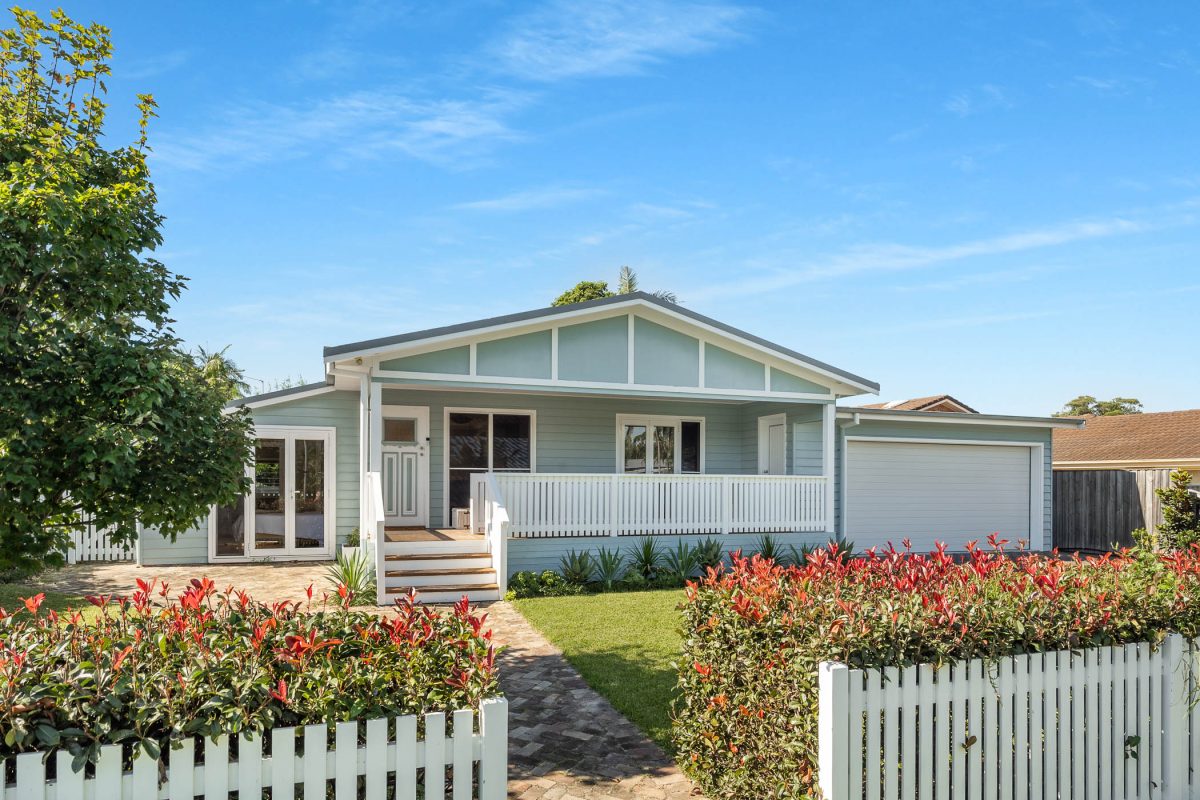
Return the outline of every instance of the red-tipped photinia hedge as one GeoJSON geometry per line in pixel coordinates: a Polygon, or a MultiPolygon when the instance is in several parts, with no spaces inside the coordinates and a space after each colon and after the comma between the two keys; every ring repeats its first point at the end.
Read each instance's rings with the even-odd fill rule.
{"type": "Polygon", "coordinates": [[[817,672],[820,661],[837,661],[856,667],[900,666],[1161,639],[1171,631],[1194,637],[1200,632],[1200,549],[1165,555],[1125,552],[1083,561],[1003,551],[1004,543],[991,539],[991,549],[971,548],[966,558],[955,560],[942,548],[928,554],[894,550],[870,551],[858,558],[841,558],[831,551],[816,551],[804,566],[786,568],[760,558],[733,558],[733,568],[715,571],[689,587],[685,604],[685,645],[680,667],[674,731],[681,762],[710,796],[728,798],[805,797],[813,791],[817,756],[817,672]]]}
{"type": "Polygon", "coordinates": [[[100,744],[135,742],[153,756],[182,738],[288,726],[477,707],[481,700],[498,694],[491,633],[484,628],[486,617],[473,612],[464,600],[445,613],[417,605],[408,596],[382,614],[349,610],[350,594],[342,590],[334,600],[307,602],[257,603],[241,590],[218,591],[211,581],[200,578],[173,596],[168,585],[143,580],[129,597],[88,597],[100,609],[94,614],[40,610],[41,596],[29,598],[18,609],[0,614],[0,757],[16,752],[67,748],[79,761],[96,759],[100,744]]]}

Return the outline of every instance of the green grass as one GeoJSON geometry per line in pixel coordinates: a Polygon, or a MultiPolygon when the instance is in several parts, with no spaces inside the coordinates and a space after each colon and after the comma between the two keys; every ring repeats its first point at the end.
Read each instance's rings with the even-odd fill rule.
{"type": "Polygon", "coordinates": [[[585,596],[521,599],[514,604],[532,624],[564,652],[565,657],[581,674],[587,683],[610,701],[614,707],[670,753],[674,750],[670,738],[670,705],[676,681],[671,662],[678,660],[682,644],[680,631],[681,619],[676,607],[685,597],[681,589],[637,592],[618,592],[585,596]]]}
{"type": "MultiPolygon", "coordinates": [[[[23,607],[21,598],[32,597],[43,591],[34,583],[0,583],[0,607],[10,612],[23,607]]],[[[47,591],[41,607],[42,611],[53,609],[60,612],[68,608],[77,608],[90,615],[94,608],[81,596],[57,592],[47,591]]]]}

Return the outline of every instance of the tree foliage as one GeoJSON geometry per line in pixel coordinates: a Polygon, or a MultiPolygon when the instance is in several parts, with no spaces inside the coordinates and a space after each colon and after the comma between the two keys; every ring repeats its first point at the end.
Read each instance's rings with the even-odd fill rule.
{"type": "Polygon", "coordinates": [[[1098,400],[1095,396],[1081,395],[1066,403],[1061,411],[1054,413],[1055,417],[1098,416],[1112,416],[1142,413],[1142,403],[1136,398],[1115,397],[1109,400],[1098,400]]]}
{"type": "Polygon", "coordinates": [[[1156,489],[1155,492],[1161,504],[1164,522],[1157,527],[1157,547],[1165,551],[1186,550],[1200,542],[1200,501],[1189,489],[1193,477],[1187,470],[1174,470],[1170,475],[1170,486],[1156,489]]]}
{"type": "Polygon", "coordinates": [[[0,573],[60,563],[71,532],[89,521],[112,528],[116,541],[132,541],[139,521],[171,536],[190,527],[215,502],[229,502],[245,490],[244,466],[250,454],[248,415],[243,412],[223,413],[223,405],[238,392],[238,376],[228,359],[189,356],[173,333],[168,313],[186,281],[149,255],[161,242],[161,221],[146,161],[147,125],[156,108],[150,95],[138,95],[139,135],[134,144],[109,150],[102,144],[110,39],[105,26],[77,24],[57,10],[48,22],[29,10],[13,9],[17,26],[0,34],[0,352],[0,573]]]}
{"type": "Polygon", "coordinates": [[[551,306],[561,306],[615,296],[613,292],[609,290],[607,282],[601,281],[581,281],[572,288],[562,293],[552,302],[551,306]]]}

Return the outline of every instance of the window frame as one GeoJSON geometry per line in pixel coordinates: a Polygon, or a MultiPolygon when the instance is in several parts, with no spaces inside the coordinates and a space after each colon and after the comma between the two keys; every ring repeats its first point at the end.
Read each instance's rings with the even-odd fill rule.
{"type": "Polygon", "coordinates": [[[616,414],[615,433],[615,454],[614,473],[619,474],[638,475],[669,474],[684,475],[706,474],[706,418],[702,416],[684,415],[678,416],[629,413],[616,414]],[[655,473],[652,468],[654,457],[652,452],[647,452],[645,472],[626,472],[624,468],[624,434],[626,425],[644,425],[647,429],[647,445],[649,450],[652,440],[651,431],[653,427],[673,427],[675,439],[674,468],[672,473],[655,473]],[[682,425],[685,422],[699,423],[699,435],[698,472],[682,472],[682,425]]]}
{"type": "MultiPolygon", "coordinates": [[[[495,415],[528,416],[530,421],[530,466],[528,470],[506,469],[500,471],[521,474],[532,474],[537,472],[537,412],[533,409],[485,408],[477,407],[443,407],[442,460],[443,464],[442,503],[445,523],[450,524],[451,507],[450,502],[450,473],[452,468],[449,463],[450,449],[450,418],[453,413],[488,415],[487,431],[488,453],[486,472],[493,472],[494,446],[494,436],[493,431],[495,415]]],[[[478,469],[476,468],[454,468],[458,469],[478,469]]]]}

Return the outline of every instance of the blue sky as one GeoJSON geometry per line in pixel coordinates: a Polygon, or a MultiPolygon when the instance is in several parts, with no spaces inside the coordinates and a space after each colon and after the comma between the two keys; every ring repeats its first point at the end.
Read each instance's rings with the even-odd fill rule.
{"type": "Polygon", "coordinates": [[[113,137],[128,134],[134,91],[153,92],[162,114],[152,127],[153,169],[166,222],[162,260],[192,281],[176,310],[178,332],[194,345],[225,346],[253,379],[321,378],[320,346],[542,306],[579,279],[613,279],[622,263],[635,268],[645,288],[672,288],[687,306],[880,382],[883,400],[947,391],[985,412],[1047,414],[1078,393],[1139,396],[1150,411],[1200,406],[1196,352],[1200,257],[1200,6],[1193,3],[681,3],[633,2],[330,3],[67,4],[67,12],[114,28],[113,137]]]}

